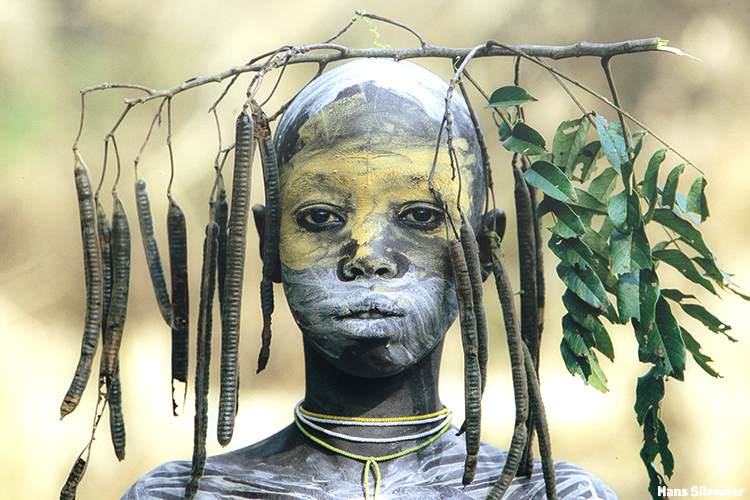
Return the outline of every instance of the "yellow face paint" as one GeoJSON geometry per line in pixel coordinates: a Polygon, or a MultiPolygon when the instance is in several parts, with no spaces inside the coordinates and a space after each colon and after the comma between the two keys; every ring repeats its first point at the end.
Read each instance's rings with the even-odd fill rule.
{"type": "MultiPolygon", "coordinates": [[[[434,157],[434,148],[427,145],[404,148],[393,146],[366,149],[358,142],[336,143],[334,148],[307,154],[301,152],[281,169],[281,205],[280,253],[284,286],[291,309],[306,338],[332,363],[347,371],[360,376],[383,376],[402,370],[420,359],[437,345],[457,315],[457,307],[447,243],[446,221],[441,207],[429,189],[428,181],[434,157]]],[[[433,181],[446,200],[457,200],[459,186],[458,178],[453,176],[447,153],[442,152],[433,181]]],[[[473,179],[462,178],[462,201],[470,206],[473,179]]],[[[455,202],[450,202],[449,211],[459,221],[455,202]]]]}
{"type": "MultiPolygon", "coordinates": [[[[430,190],[428,181],[435,153],[434,147],[427,146],[406,148],[397,144],[385,151],[358,151],[359,144],[338,144],[333,150],[321,151],[311,155],[299,154],[281,170],[281,206],[282,210],[280,250],[282,264],[291,269],[299,270],[315,265],[326,265],[322,260],[336,257],[336,251],[323,243],[331,241],[330,233],[311,231],[300,224],[300,218],[315,210],[330,212],[331,222],[339,218],[347,220],[342,229],[349,232],[352,240],[362,243],[383,239],[390,223],[398,224],[398,217],[414,218],[414,212],[406,213],[409,209],[441,212],[441,207],[430,190]]],[[[454,177],[446,153],[442,152],[435,171],[434,184],[449,203],[449,210],[454,220],[459,220],[456,205],[459,183],[458,176],[454,177]]],[[[434,239],[445,241],[446,231],[442,223],[431,231],[414,231],[414,226],[402,225],[394,228],[398,236],[413,243],[432,246],[440,244],[434,239]]],[[[462,204],[471,210],[472,193],[467,189],[475,183],[470,170],[462,170],[462,204]]],[[[429,267],[430,263],[425,261],[426,255],[423,249],[414,255],[412,261],[421,267],[429,267]]],[[[366,244],[362,251],[368,252],[366,244]]]]}

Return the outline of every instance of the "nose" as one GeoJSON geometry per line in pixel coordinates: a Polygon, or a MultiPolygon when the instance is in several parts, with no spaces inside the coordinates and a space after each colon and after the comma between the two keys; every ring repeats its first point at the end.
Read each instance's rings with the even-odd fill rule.
{"type": "Polygon", "coordinates": [[[352,281],[358,279],[366,279],[375,278],[390,279],[399,277],[405,273],[406,259],[399,253],[387,250],[381,242],[371,241],[364,244],[352,243],[347,250],[347,255],[340,260],[338,272],[341,281],[352,281]]]}

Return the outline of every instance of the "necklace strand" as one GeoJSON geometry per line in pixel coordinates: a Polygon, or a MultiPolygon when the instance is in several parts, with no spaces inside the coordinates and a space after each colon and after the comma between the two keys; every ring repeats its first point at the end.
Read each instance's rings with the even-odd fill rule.
{"type": "Polygon", "coordinates": [[[452,417],[451,413],[446,409],[420,418],[403,417],[410,419],[395,421],[391,420],[383,421],[363,421],[359,416],[357,421],[343,420],[348,417],[330,418],[326,416],[311,416],[302,408],[300,402],[295,409],[295,415],[297,419],[307,426],[328,436],[352,442],[365,443],[393,443],[414,440],[433,435],[441,430],[452,417]],[[313,422],[372,427],[373,426],[382,427],[398,425],[402,426],[409,425],[415,425],[433,423],[441,420],[441,424],[425,431],[409,435],[404,435],[388,438],[366,437],[353,436],[333,431],[320,426],[313,422]]]}
{"type": "MultiPolygon", "coordinates": [[[[436,428],[436,433],[424,442],[399,452],[378,457],[369,457],[348,452],[329,444],[313,435],[304,427],[303,422],[299,417],[304,415],[300,402],[295,409],[294,421],[299,430],[309,439],[315,443],[333,452],[348,458],[364,462],[363,484],[365,492],[365,500],[377,500],[382,478],[378,462],[390,460],[402,457],[420,450],[433,443],[449,429],[452,422],[452,414],[447,408],[430,415],[411,417],[396,417],[400,421],[404,421],[412,424],[419,421],[424,417],[430,419],[435,417],[438,412],[446,416],[444,422],[436,428]],[[375,471],[375,478],[374,495],[370,497],[370,467],[375,471]]],[[[335,422],[361,420],[372,422],[379,420],[383,423],[391,422],[395,419],[372,419],[360,417],[334,417],[335,422]]],[[[318,418],[330,418],[330,416],[311,414],[318,418]]],[[[306,425],[310,425],[309,421],[306,425]]]]}

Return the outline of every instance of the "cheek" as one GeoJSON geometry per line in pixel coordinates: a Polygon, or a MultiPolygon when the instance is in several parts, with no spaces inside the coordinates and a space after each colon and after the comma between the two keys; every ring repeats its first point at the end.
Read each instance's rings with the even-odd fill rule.
{"type": "Polygon", "coordinates": [[[329,232],[311,233],[299,227],[293,217],[282,216],[279,244],[279,253],[281,262],[290,269],[301,270],[316,266],[330,267],[336,265],[336,261],[346,235],[329,232]]]}

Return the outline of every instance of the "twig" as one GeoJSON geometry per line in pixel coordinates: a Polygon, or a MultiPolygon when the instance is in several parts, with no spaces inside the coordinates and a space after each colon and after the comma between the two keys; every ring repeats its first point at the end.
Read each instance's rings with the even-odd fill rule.
{"type": "MultiPolygon", "coordinates": [[[[580,88],[615,110],[619,112],[641,128],[668,149],[704,176],[705,173],[687,158],[676,150],[669,144],[644,124],[635,118],[622,108],[612,103],[605,97],[575,80],[556,70],[543,60],[539,58],[544,56],[531,56],[530,54],[522,52],[519,48],[500,43],[501,42],[492,41],[488,43],[496,44],[504,49],[514,51],[514,53],[541,66],[554,74],[580,88]]],[[[652,50],[666,51],[672,53],[683,55],[683,53],[677,49],[671,50],[664,46],[664,41],[659,39],[659,43],[652,50]]],[[[640,41],[631,41],[629,42],[621,42],[615,45],[638,42],[640,41]]],[[[610,57],[621,54],[612,54],[608,56],[610,57]]],[[[606,53],[600,57],[607,57],[606,53]]],[[[633,52],[622,52],[622,54],[633,52]]]]}
{"type": "MultiPolygon", "coordinates": [[[[588,57],[601,57],[649,51],[666,51],[663,41],[659,37],[608,44],[591,44],[584,42],[567,46],[552,46],[530,45],[509,46],[492,41],[476,52],[474,57],[517,56],[521,53],[530,57],[547,57],[555,60],[567,58],[588,57]]],[[[400,60],[426,57],[435,58],[461,59],[467,56],[475,48],[453,48],[429,45],[417,48],[400,49],[380,48],[353,49],[337,44],[323,43],[298,46],[289,50],[296,53],[288,59],[287,64],[313,63],[326,64],[335,61],[357,58],[390,58],[400,60]],[[322,53],[310,53],[325,50],[334,52],[322,53]]],[[[177,86],[168,89],[156,90],[137,85],[123,84],[106,84],[90,88],[83,91],[101,90],[105,88],[128,88],[143,90],[147,95],[127,100],[124,102],[138,104],[154,99],[173,96],[183,91],[210,83],[217,83],[239,74],[260,71],[265,67],[265,63],[256,63],[233,67],[225,71],[211,75],[193,78],[177,86]]]]}

